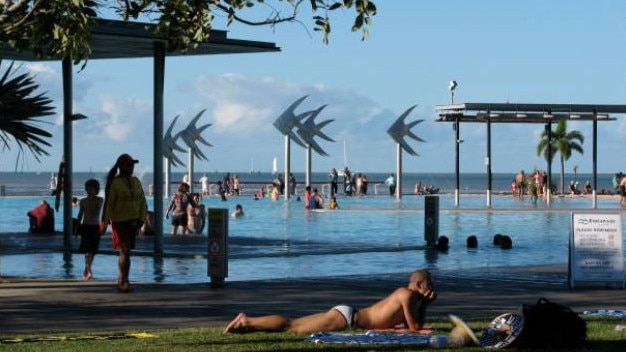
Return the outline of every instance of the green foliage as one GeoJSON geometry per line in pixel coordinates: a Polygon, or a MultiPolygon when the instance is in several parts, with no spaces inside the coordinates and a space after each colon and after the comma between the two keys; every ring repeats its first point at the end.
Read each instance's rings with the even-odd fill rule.
{"type": "Polygon", "coordinates": [[[548,148],[548,130],[543,130],[539,143],[537,146],[537,155],[543,155],[544,159],[551,165],[556,154],[560,154],[561,178],[561,193],[564,193],[565,182],[564,181],[564,169],[565,161],[569,160],[573,151],[583,154],[584,152],[582,145],[584,142],[584,137],[581,132],[576,130],[570,131],[567,130],[567,121],[561,118],[558,122],[555,130],[551,130],[550,148],[548,148]]]}
{"type": "Polygon", "coordinates": [[[51,137],[50,133],[35,125],[43,122],[40,117],[52,115],[54,111],[52,100],[44,96],[44,94],[32,95],[39,88],[32,76],[26,73],[19,74],[17,69],[12,62],[0,78],[0,144],[3,150],[10,149],[10,144],[15,141],[22,152],[26,148],[39,162],[39,156],[49,155],[45,148],[52,146],[46,139],[51,137]]]}
{"type": "Polygon", "coordinates": [[[7,1],[0,17],[0,39],[15,48],[32,51],[38,58],[62,58],[69,57],[73,58],[75,63],[85,60],[89,57],[91,51],[89,43],[90,37],[90,19],[95,18],[98,4],[92,0],[73,0],[23,1],[7,1]]]}
{"type": "Polygon", "coordinates": [[[225,14],[229,25],[236,22],[254,26],[266,25],[273,26],[286,22],[299,22],[301,8],[305,3],[310,5],[314,30],[321,32],[323,42],[328,44],[331,31],[330,13],[342,9],[352,9],[356,17],[352,27],[353,31],[361,30],[363,34],[362,39],[367,39],[372,18],[376,13],[376,6],[372,0],[308,0],[276,0],[272,1],[258,0],[123,0],[109,1],[83,0],[9,0],[0,2],[0,40],[20,50],[29,50],[41,58],[51,58],[60,59],[71,56],[75,64],[88,60],[91,52],[90,43],[90,21],[97,16],[97,10],[102,7],[112,8],[119,17],[124,20],[149,18],[156,26],[156,34],[167,36],[170,40],[170,49],[186,50],[209,38],[216,13],[225,14]],[[264,18],[250,19],[264,10],[269,8],[269,14],[264,18]],[[319,10],[323,15],[316,14],[319,10]]]}

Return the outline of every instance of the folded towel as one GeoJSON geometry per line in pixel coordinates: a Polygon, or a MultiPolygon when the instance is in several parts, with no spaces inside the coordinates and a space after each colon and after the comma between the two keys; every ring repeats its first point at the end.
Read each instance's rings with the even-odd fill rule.
{"type": "Polygon", "coordinates": [[[626,318],[626,310],[601,309],[597,310],[583,311],[582,315],[595,316],[608,316],[613,317],[626,318]]]}

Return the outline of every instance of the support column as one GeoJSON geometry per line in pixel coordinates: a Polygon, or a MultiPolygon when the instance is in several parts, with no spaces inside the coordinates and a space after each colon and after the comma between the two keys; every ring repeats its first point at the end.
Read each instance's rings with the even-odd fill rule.
{"type": "Polygon", "coordinates": [[[487,121],[487,156],[485,161],[487,169],[487,208],[491,208],[492,204],[491,200],[492,190],[492,180],[491,157],[491,122],[489,118],[487,121]]]}
{"type": "Polygon", "coordinates": [[[552,137],[551,124],[551,120],[545,124],[545,129],[547,133],[547,152],[548,156],[547,165],[548,171],[547,169],[548,176],[546,194],[546,204],[549,206],[551,202],[551,196],[552,170],[551,166],[552,162],[552,150],[551,143],[552,137]]]}
{"type": "Polygon", "coordinates": [[[71,58],[67,57],[62,60],[63,90],[63,151],[64,175],[57,175],[60,179],[62,176],[63,202],[63,230],[64,248],[66,252],[72,250],[72,201],[73,185],[72,181],[73,173],[73,121],[72,117],[73,113],[73,85],[72,62],[71,58]]]}
{"type": "Polygon", "coordinates": [[[592,145],[593,143],[592,153],[592,158],[593,180],[592,201],[592,205],[593,209],[597,209],[597,112],[594,111],[593,128],[593,138],[592,145]]]}
{"type": "Polygon", "coordinates": [[[153,90],[154,99],[153,134],[153,160],[154,170],[153,174],[154,190],[153,206],[154,206],[154,251],[155,254],[163,254],[163,220],[164,208],[163,204],[164,200],[163,195],[164,178],[163,173],[163,130],[164,108],[164,86],[165,64],[165,44],[162,42],[155,42],[154,51],[154,70],[153,77],[154,81],[153,90]]]}
{"type": "Polygon", "coordinates": [[[455,207],[459,207],[460,199],[460,166],[459,162],[460,144],[460,125],[458,117],[457,117],[454,124],[455,134],[455,174],[456,178],[455,195],[455,207]]]}

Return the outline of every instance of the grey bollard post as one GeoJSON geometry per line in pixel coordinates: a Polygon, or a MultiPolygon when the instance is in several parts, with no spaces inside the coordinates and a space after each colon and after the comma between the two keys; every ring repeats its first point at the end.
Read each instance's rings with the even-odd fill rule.
{"type": "Polygon", "coordinates": [[[424,238],[426,242],[428,247],[434,247],[436,244],[438,239],[439,217],[439,196],[425,196],[424,221],[424,238]]]}
{"type": "Polygon", "coordinates": [[[207,273],[211,280],[211,287],[224,287],[225,278],[228,276],[228,209],[220,208],[209,208],[207,213],[208,233],[208,264],[207,273]]]}

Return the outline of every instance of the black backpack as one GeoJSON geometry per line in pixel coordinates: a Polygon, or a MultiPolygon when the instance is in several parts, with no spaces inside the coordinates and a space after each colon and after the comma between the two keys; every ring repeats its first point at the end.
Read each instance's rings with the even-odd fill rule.
{"type": "Polygon", "coordinates": [[[550,301],[544,298],[539,298],[536,304],[523,304],[522,311],[524,325],[523,329],[515,344],[517,347],[528,348],[546,348],[550,347],[561,348],[571,348],[583,346],[587,341],[587,337],[586,322],[576,313],[568,307],[550,301]]]}

